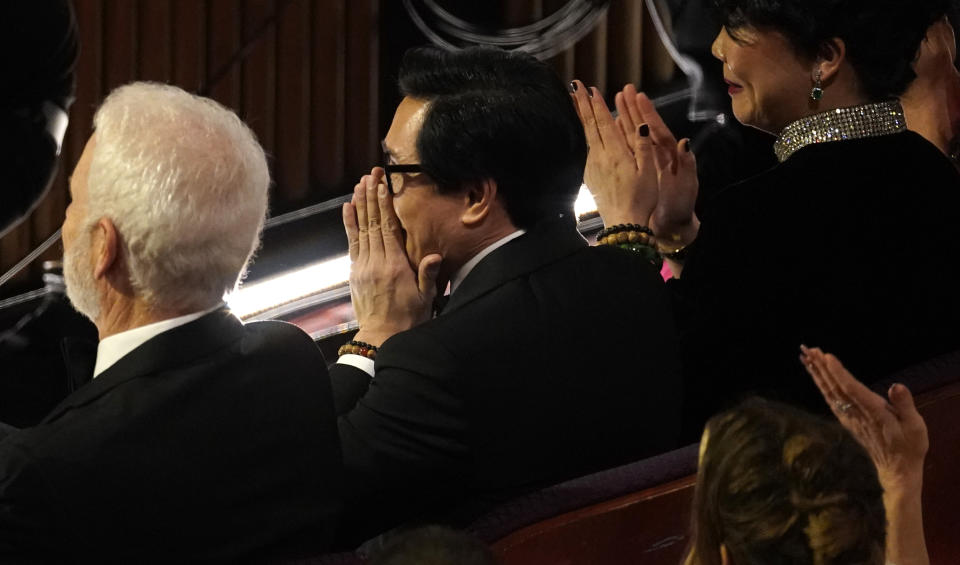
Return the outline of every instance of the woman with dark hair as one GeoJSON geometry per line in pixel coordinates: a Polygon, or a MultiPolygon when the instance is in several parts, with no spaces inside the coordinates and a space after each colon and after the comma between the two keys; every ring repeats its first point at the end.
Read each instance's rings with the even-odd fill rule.
{"type": "Polygon", "coordinates": [[[687,140],[677,142],[646,96],[626,90],[617,96],[618,118],[615,122],[598,92],[575,81],[571,86],[590,146],[585,181],[594,194],[605,225],[634,224],[653,230],[658,248],[673,270],[672,290],[684,349],[687,437],[696,436],[706,418],[749,392],[825,410],[822,400],[794,360],[799,343],[812,343],[838,353],[866,381],[876,380],[908,365],[960,347],[960,265],[954,259],[960,252],[960,176],[941,151],[908,129],[897,99],[916,76],[913,65],[926,30],[946,12],[948,0],[716,0],[724,26],[714,42],[713,53],[722,64],[735,116],[743,123],[778,135],[774,149],[780,163],[770,170],[722,190],[701,206],[703,218],[693,213],[698,191],[695,161],[687,140]]]}

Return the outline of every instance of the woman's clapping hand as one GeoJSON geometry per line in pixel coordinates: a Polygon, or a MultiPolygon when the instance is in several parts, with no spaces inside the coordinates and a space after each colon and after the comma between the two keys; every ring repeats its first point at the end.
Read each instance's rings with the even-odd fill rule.
{"type": "Polygon", "coordinates": [[[695,238],[699,225],[694,210],[698,187],[694,154],[689,149],[689,139],[677,141],[645,94],[637,92],[632,85],[628,85],[614,97],[619,115],[614,119],[596,88],[587,89],[579,80],[571,83],[575,103],[590,148],[585,173],[585,182],[592,193],[605,224],[634,223],[651,226],[663,246],[677,248],[688,244],[695,238]]]}

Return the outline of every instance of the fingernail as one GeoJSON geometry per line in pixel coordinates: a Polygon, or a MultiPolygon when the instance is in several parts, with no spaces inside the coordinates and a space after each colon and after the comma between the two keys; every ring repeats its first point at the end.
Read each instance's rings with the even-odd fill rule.
{"type": "Polygon", "coordinates": [[[568,87],[570,92],[573,93],[577,91],[578,90],[578,86],[576,82],[577,81],[571,81],[568,87]]]}
{"type": "Polygon", "coordinates": [[[646,124],[641,124],[638,128],[638,135],[642,137],[648,137],[649,135],[649,126],[646,124]]]}
{"type": "Polygon", "coordinates": [[[591,99],[593,97],[593,93],[594,89],[595,88],[591,87],[588,90],[588,95],[591,99]]]}
{"type": "Polygon", "coordinates": [[[683,142],[683,150],[686,152],[690,152],[690,140],[686,138],[683,142]]]}

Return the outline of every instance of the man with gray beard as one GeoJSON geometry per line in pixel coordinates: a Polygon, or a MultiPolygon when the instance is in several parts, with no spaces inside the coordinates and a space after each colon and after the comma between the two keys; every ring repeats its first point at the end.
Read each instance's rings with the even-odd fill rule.
{"type": "Polygon", "coordinates": [[[266,211],[269,176],[265,156],[250,130],[233,113],[214,102],[166,85],[137,83],[114,90],[95,115],[95,129],[69,181],[72,200],[63,225],[67,294],[76,308],[96,324],[100,338],[92,381],[66,398],[38,426],[8,434],[0,443],[0,561],[28,558],[55,561],[144,562],[224,561],[324,548],[332,532],[340,480],[340,456],[329,382],[322,355],[308,335],[281,321],[243,324],[224,307],[223,295],[234,288],[258,242],[266,211]]]}

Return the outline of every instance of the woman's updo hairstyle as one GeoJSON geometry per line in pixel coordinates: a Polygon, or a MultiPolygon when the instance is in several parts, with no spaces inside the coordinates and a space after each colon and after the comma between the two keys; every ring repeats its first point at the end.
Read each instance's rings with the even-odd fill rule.
{"type": "Polygon", "coordinates": [[[705,436],[706,445],[699,468],[694,503],[692,565],[720,565],[720,544],[725,545],[731,561],[737,565],[883,565],[886,524],[881,488],[874,465],[863,448],[835,422],[830,422],[782,404],[753,399],[714,417],[707,424],[705,436]]]}
{"type": "Polygon", "coordinates": [[[721,22],[736,40],[738,30],[746,27],[776,31],[784,35],[800,56],[814,59],[826,42],[833,38],[841,38],[846,45],[847,57],[859,80],[864,95],[873,102],[899,97],[916,76],[912,66],[917,56],[919,47],[928,27],[939,18],[946,15],[951,6],[951,0],[715,0],[721,22]]]}

